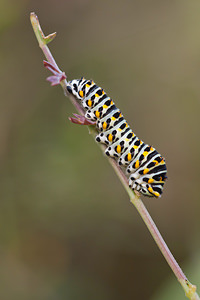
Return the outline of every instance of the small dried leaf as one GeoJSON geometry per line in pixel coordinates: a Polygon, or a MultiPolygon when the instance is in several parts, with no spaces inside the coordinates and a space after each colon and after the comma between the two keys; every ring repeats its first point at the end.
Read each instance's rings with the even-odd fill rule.
{"type": "Polygon", "coordinates": [[[50,71],[55,75],[59,74],[60,73],[61,73],[59,69],[58,69],[53,65],[47,61],[43,60],[43,64],[45,68],[46,68],[50,71]]]}
{"type": "Polygon", "coordinates": [[[62,82],[61,81],[66,79],[66,76],[64,72],[62,72],[59,70],[54,66],[50,63],[46,61],[43,61],[43,63],[45,67],[46,68],[54,74],[53,76],[49,76],[47,79],[47,81],[51,82],[52,87],[53,86],[58,85],[62,82]]]}
{"type": "Polygon", "coordinates": [[[83,116],[79,115],[74,113],[73,116],[74,114],[75,118],[73,117],[69,117],[69,119],[72,123],[80,125],[94,125],[97,123],[95,122],[94,122],[90,120],[89,120],[83,116]]]}

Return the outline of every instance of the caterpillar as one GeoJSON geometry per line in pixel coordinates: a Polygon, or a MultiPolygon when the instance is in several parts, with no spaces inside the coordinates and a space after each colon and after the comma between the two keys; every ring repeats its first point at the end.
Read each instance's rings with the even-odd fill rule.
{"type": "Polygon", "coordinates": [[[80,79],[75,79],[67,82],[67,91],[75,96],[80,101],[85,111],[85,118],[95,122],[98,133],[96,137],[96,141],[107,145],[105,152],[106,155],[117,159],[119,165],[126,168],[126,173],[129,174],[129,187],[141,193],[146,196],[153,197],[160,197],[163,190],[164,183],[167,178],[166,174],[167,170],[164,158],[157,152],[155,148],[146,144],[135,135],[124,118],[120,110],[115,105],[113,101],[105,92],[102,88],[98,86],[91,80],[87,80],[83,77],[80,79]]]}

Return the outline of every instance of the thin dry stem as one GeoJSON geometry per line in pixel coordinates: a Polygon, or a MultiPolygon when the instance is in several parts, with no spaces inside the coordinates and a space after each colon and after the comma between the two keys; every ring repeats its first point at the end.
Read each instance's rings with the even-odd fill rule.
{"type": "MultiPolygon", "coordinates": [[[[114,159],[108,159],[126,190],[130,198],[131,203],[135,206],[149,230],[163,255],[183,288],[187,297],[192,300],[200,300],[199,296],[196,292],[196,286],[190,283],[186,277],[182,270],[176,261],[162,237],[160,233],[139,196],[134,193],[128,186],[128,180],[124,173],[118,165],[114,159]]],[[[55,37],[56,33],[45,36],[40,26],[38,18],[35,13],[31,13],[30,17],[33,28],[40,47],[49,63],[52,65],[52,69],[57,70],[60,75],[61,80],[59,82],[64,90],[64,94],[69,97],[72,103],[80,114],[84,116],[84,110],[80,104],[76,100],[73,96],[68,94],[66,88],[67,84],[66,77],[62,77],[61,74],[64,74],[58,67],[47,45],[55,37]]],[[[97,132],[94,126],[89,126],[91,134],[95,136],[97,132]]],[[[105,145],[99,145],[104,151],[105,145]]],[[[55,81],[51,77],[50,82],[55,81]]]]}

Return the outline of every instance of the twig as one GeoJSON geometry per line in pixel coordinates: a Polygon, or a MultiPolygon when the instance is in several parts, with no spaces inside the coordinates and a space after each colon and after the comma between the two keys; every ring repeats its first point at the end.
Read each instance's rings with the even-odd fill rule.
{"type": "MultiPolygon", "coordinates": [[[[131,203],[135,206],[143,220],[148,228],[160,250],[183,288],[187,297],[192,300],[200,300],[200,299],[196,291],[196,286],[190,283],[186,277],[167,246],[156,226],[143,203],[139,197],[139,195],[137,195],[130,189],[128,184],[128,180],[124,173],[118,165],[114,159],[108,158],[108,159],[115,171],[126,190],[130,198],[131,203]]],[[[38,18],[36,14],[32,12],[30,15],[31,22],[37,39],[40,47],[42,50],[48,62],[44,62],[45,67],[46,67],[54,74],[46,79],[51,82],[52,85],[61,84],[65,95],[69,97],[72,103],[80,114],[81,116],[74,115],[78,118],[71,118],[74,123],[80,124],[84,124],[88,125],[82,117],[80,117],[84,115],[84,110],[82,107],[73,96],[68,94],[67,89],[67,84],[66,77],[65,73],[61,72],[56,63],[47,45],[51,41],[55,38],[56,34],[57,33],[53,33],[47,36],[44,35],[40,26],[38,18]]],[[[95,136],[97,132],[94,126],[89,126],[91,134],[95,136]]],[[[102,145],[101,145],[102,149],[106,148],[102,145]]]]}

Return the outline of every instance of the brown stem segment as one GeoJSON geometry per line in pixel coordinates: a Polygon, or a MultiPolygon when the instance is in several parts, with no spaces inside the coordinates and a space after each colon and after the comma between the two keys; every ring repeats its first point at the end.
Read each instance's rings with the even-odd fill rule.
{"type": "Polygon", "coordinates": [[[185,291],[187,297],[192,300],[198,300],[199,298],[198,294],[196,292],[196,286],[190,283],[180,267],[166,244],[159,231],[151,217],[148,212],[141,199],[134,197],[133,197],[129,199],[134,205],[138,211],[142,218],[152,235],[155,241],[166,260],[177,278],[180,283],[185,291]]]}
{"type": "Polygon", "coordinates": [[[179,266],[169,249],[162,237],[155,224],[148,212],[142,201],[138,198],[139,199],[133,198],[135,199],[131,199],[131,201],[139,212],[141,216],[148,228],[157,244],[164,256],[179,281],[182,280],[187,280],[186,276],[185,275],[179,266]]]}
{"type": "MultiPolygon", "coordinates": [[[[178,280],[181,284],[185,292],[187,297],[192,300],[200,300],[199,296],[196,292],[196,286],[191,284],[188,280],[173,256],[165,242],[156,226],[143,203],[137,194],[131,190],[128,185],[128,181],[125,175],[114,159],[108,159],[126,190],[129,195],[131,203],[135,206],[142,218],[152,235],[155,241],[166,260],[174,273],[178,280]]],[[[52,71],[55,77],[57,72],[61,77],[60,83],[64,91],[65,95],[69,97],[72,103],[76,108],[79,113],[84,117],[84,110],[82,107],[72,95],[69,95],[66,88],[67,84],[66,77],[65,75],[61,76],[63,74],[58,67],[47,45],[54,38],[56,34],[55,33],[45,36],[40,26],[39,21],[35,13],[31,13],[30,17],[33,28],[38,41],[41,48],[48,62],[45,63],[52,65],[52,71]]],[[[96,129],[92,126],[90,126],[90,130],[92,135],[96,135],[96,129]]],[[[105,149],[104,145],[100,145],[102,149],[105,149]]]]}

